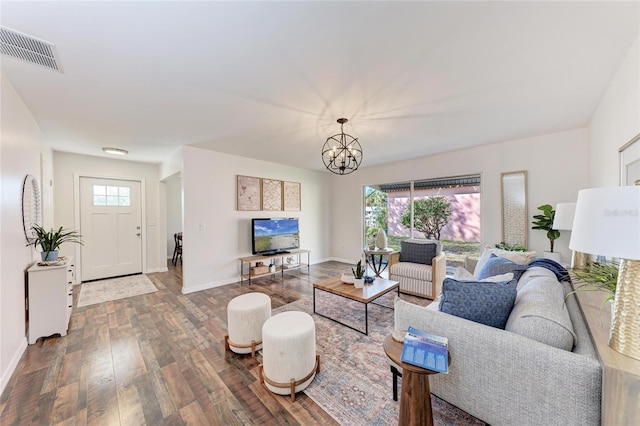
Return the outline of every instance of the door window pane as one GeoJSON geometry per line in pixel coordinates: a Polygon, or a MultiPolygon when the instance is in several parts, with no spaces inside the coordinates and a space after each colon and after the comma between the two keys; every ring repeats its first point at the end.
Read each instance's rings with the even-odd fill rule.
{"type": "Polygon", "coordinates": [[[131,205],[131,192],[129,186],[115,186],[93,185],[93,206],[125,206],[127,207],[131,205]]]}

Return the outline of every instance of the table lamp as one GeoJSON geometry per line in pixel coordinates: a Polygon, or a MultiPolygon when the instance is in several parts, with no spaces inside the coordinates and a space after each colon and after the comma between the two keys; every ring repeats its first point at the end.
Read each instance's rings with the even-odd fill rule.
{"type": "Polygon", "coordinates": [[[640,361],[640,186],[614,187],[579,190],[569,247],[573,250],[596,255],[619,258],[620,264],[614,302],[614,310],[610,332],[609,345],[616,351],[640,361]]]}
{"type": "MultiPolygon", "coordinates": [[[[556,206],[553,225],[552,224],[553,229],[568,231],[572,231],[576,207],[576,202],[571,203],[558,203],[556,206]]],[[[584,269],[590,264],[590,255],[579,251],[573,251],[571,266],[574,269],[584,269]]]]}

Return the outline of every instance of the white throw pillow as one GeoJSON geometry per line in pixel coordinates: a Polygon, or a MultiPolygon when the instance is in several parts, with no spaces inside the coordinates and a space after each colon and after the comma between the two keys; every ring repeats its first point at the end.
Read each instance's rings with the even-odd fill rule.
{"type": "Polygon", "coordinates": [[[537,257],[537,252],[533,251],[521,252],[504,250],[493,247],[489,245],[486,245],[484,250],[478,261],[474,270],[474,276],[477,276],[479,272],[490,257],[492,253],[500,257],[522,264],[527,264],[537,257]]]}
{"type": "MultiPolygon", "coordinates": [[[[476,277],[465,269],[461,267],[457,267],[452,279],[459,280],[470,281],[477,281],[476,277]]],[[[514,277],[514,273],[507,273],[503,274],[492,276],[482,280],[484,282],[494,282],[511,281],[514,277]]]]}

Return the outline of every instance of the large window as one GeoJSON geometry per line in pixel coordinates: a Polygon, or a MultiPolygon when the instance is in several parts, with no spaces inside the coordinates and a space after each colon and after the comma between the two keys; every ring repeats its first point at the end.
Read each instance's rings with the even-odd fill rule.
{"type": "Polygon", "coordinates": [[[439,239],[447,256],[447,265],[452,266],[462,266],[466,256],[477,258],[480,253],[480,213],[481,209],[480,174],[436,179],[429,179],[387,184],[370,185],[365,187],[365,206],[364,219],[365,241],[367,245],[372,243],[381,227],[387,234],[389,247],[399,250],[401,241],[408,238],[418,238],[439,239]]]}

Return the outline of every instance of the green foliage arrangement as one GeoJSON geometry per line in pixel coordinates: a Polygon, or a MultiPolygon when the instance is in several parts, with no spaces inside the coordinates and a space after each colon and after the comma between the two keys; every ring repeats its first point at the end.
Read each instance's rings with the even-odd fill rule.
{"type": "Polygon", "coordinates": [[[537,230],[542,230],[547,232],[547,237],[550,242],[550,252],[553,252],[554,246],[554,240],[560,238],[560,231],[556,230],[552,228],[554,220],[555,215],[555,211],[551,205],[545,204],[546,205],[539,206],[537,210],[541,210],[543,214],[534,215],[532,223],[532,229],[537,230]]]}
{"type": "Polygon", "coordinates": [[[362,262],[363,261],[359,260],[356,265],[355,271],[352,267],[352,271],[356,279],[362,279],[364,275],[365,271],[363,267],[362,266],[362,262]]]}
{"type": "MultiPolygon", "coordinates": [[[[440,240],[441,233],[441,229],[448,224],[452,214],[451,203],[445,196],[433,196],[431,197],[414,200],[413,204],[414,214],[414,228],[424,234],[427,239],[433,239],[440,240]]],[[[411,213],[410,206],[407,206],[401,218],[401,224],[407,228],[411,228],[411,213]]]]}
{"type": "Polygon", "coordinates": [[[496,243],[495,247],[502,250],[512,251],[519,252],[523,252],[527,251],[527,248],[523,246],[517,245],[511,245],[504,242],[501,242],[497,244],[496,243]]]}
{"type": "Polygon", "coordinates": [[[573,270],[573,275],[576,277],[579,284],[573,292],[569,293],[570,294],[580,291],[604,291],[607,295],[602,303],[609,301],[614,300],[618,278],[619,262],[602,263],[596,262],[586,269],[578,270],[573,270]]]}
{"type": "Polygon", "coordinates": [[[62,226],[56,231],[53,230],[47,231],[42,227],[38,225],[33,225],[32,228],[36,235],[35,239],[27,245],[33,245],[34,247],[41,246],[42,252],[49,253],[58,250],[61,244],[68,242],[83,245],[82,236],[74,230],[65,230],[62,226]]]}

